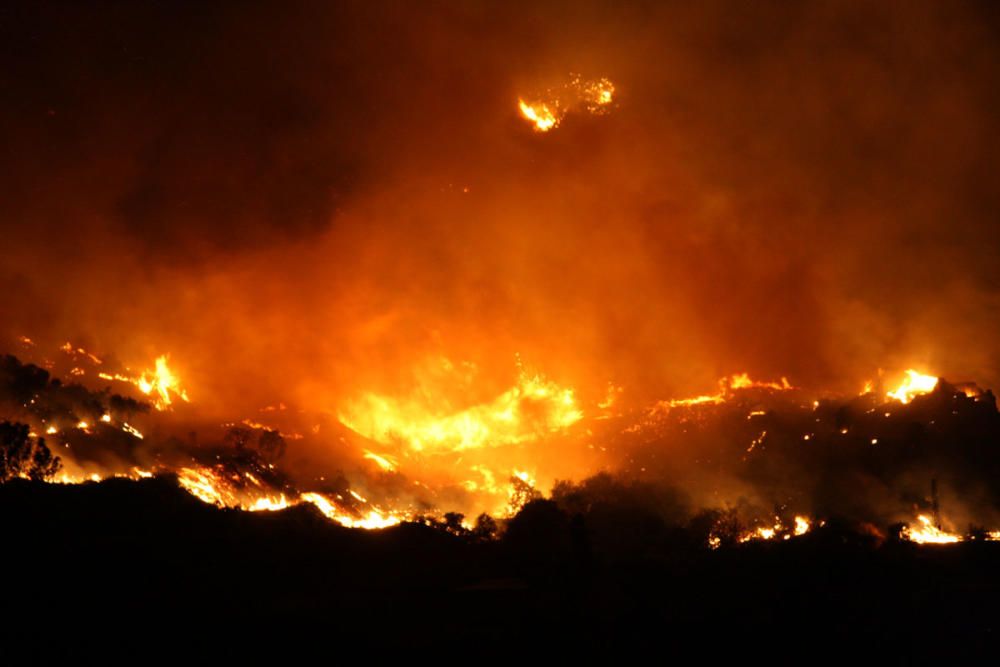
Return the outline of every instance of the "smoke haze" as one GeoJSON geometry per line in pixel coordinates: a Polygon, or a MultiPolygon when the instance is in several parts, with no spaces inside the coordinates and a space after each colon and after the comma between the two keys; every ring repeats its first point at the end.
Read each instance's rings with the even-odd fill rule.
{"type": "Polygon", "coordinates": [[[998,13],[989,3],[662,3],[316,3],[103,3],[88,6],[44,2],[9,5],[0,15],[3,104],[0,108],[0,224],[6,249],[0,258],[4,334],[58,342],[72,339],[133,364],[168,350],[202,409],[229,414],[283,400],[330,413],[361,392],[409,393],[429,382],[450,386],[426,371],[441,358],[474,365],[476,382],[462,385],[465,400],[488,400],[511,383],[517,356],[585,397],[599,397],[612,381],[636,401],[702,390],[736,370],[825,390],[855,390],[879,368],[921,366],[946,377],[998,386],[998,228],[998,13]],[[615,105],[607,115],[570,114],[554,132],[537,133],[517,115],[517,99],[565,82],[570,73],[609,78],[616,86],[615,105]]]}

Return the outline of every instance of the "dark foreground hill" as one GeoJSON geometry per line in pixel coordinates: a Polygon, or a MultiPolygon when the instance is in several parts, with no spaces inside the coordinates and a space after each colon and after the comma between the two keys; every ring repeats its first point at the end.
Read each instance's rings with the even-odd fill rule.
{"type": "Polygon", "coordinates": [[[844,653],[863,659],[878,654],[892,663],[991,654],[997,638],[1000,590],[1000,544],[985,542],[936,547],[891,542],[880,544],[833,526],[781,543],[762,543],[712,551],[691,544],[682,530],[655,531],[659,544],[623,545],[619,551],[593,548],[597,528],[581,516],[570,517],[547,500],[531,504],[512,522],[502,540],[482,542],[416,523],[373,532],[336,527],[307,505],[275,513],[218,510],[191,497],[167,478],[66,486],[15,481],[0,487],[3,648],[44,660],[90,662],[98,659],[172,655],[248,657],[319,650],[324,662],[339,662],[347,650],[434,649],[457,659],[498,651],[528,651],[539,643],[563,653],[620,647],[644,647],[670,657],[695,649],[707,659],[728,655],[759,655],[769,661],[794,662],[844,653]]]}

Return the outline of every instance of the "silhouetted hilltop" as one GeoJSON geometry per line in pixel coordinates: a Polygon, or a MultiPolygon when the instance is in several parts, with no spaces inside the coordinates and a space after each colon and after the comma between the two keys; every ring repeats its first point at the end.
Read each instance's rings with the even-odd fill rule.
{"type": "Polygon", "coordinates": [[[308,504],[273,513],[223,510],[201,503],[164,477],[137,481],[118,479],[79,485],[44,484],[19,480],[0,486],[0,522],[4,527],[3,571],[7,573],[2,606],[5,634],[20,636],[46,630],[45,655],[72,658],[116,655],[153,641],[166,642],[165,652],[195,645],[212,654],[251,656],[256,652],[348,642],[384,647],[476,650],[497,641],[507,646],[568,642],[567,650],[621,646],[709,647],[724,636],[721,652],[762,643],[777,650],[808,649],[817,643],[859,650],[889,650],[895,657],[942,655],[988,647],[997,618],[999,543],[969,543],[940,547],[878,541],[836,521],[795,540],[757,543],[712,552],[699,542],[697,524],[673,524],[634,507],[635,491],[604,481],[603,500],[574,513],[565,498],[529,502],[496,542],[453,534],[444,528],[410,523],[379,531],[350,530],[331,523],[308,504]]]}

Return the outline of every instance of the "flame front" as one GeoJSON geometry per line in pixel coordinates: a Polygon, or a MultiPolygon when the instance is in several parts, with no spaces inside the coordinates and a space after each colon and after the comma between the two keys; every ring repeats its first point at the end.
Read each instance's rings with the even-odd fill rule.
{"type": "Polygon", "coordinates": [[[935,525],[929,516],[923,515],[918,515],[917,520],[919,525],[915,526],[908,526],[902,531],[902,536],[910,541],[921,544],[950,544],[962,541],[962,536],[944,531],[935,525]]]}
{"type": "Polygon", "coordinates": [[[522,370],[517,384],[489,403],[477,405],[449,414],[440,414],[418,401],[403,401],[370,393],[340,413],[339,418],[342,423],[361,435],[383,444],[404,443],[411,451],[434,453],[529,442],[567,428],[583,417],[571,389],[563,388],[537,374],[531,375],[522,370]]]}
{"type": "Polygon", "coordinates": [[[722,378],[718,382],[718,391],[714,394],[702,395],[690,398],[678,399],[670,399],[659,402],[651,409],[655,412],[677,407],[693,406],[707,404],[721,404],[728,400],[735,391],[750,389],[762,389],[774,391],[785,391],[795,389],[784,376],[778,381],[756,381],[751,379],[748,373],[743,372],[722,378]]]}
{"type": "Polygon", "coordinates": [[[403,521],[403,517],[395,513],[382,510],[372,505],[353,490],[350,495],[364,507],[348,510],[329,496],[316,492],[297,493],[290,491],[277,491],[262,483],[250,473],[236,474],[226,474],[209,467],[184,467],[177,472],[179,485],[200,500],[219,507],[239,509],[247,511],[277,511],[304,503],[312,504],[329,519],[349,528],[379,529],[397,525],[403,521]]]}
{"type": "Polygon", "coordinates": [[[937,385],[939,380],[937,377],[920,373],[912,369],[906,370],[906,377],[898,387],[891,391],[887,392],[887,396],[904,404],[908,403],[916,396],[932,392],[937,385]]]}

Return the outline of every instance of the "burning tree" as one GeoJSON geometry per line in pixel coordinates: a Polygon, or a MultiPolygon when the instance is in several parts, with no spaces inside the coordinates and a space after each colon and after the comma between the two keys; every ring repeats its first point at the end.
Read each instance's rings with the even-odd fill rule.
{"type": "Polygon", "coordinates": [[[28,425],[5,421],[0,423],[0,482],[5,482],[16,477],[27,477],[33,480],[48,480],[61,468],[61,459],[51,453],[43,438],[33,438],[30,434],[28,425]]]}

